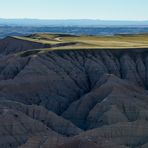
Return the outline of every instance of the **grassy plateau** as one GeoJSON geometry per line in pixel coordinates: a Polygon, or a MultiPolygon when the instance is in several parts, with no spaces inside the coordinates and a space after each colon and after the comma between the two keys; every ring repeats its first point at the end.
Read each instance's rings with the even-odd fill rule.
{"type": "Polygon", "coordinates": [[[85,49],[113,49],[138,48],[148,48],[148,34],[127,35],[123,35],[105,36],[89,36],[83,35],[79,36],[64,34],[34,34],[32,35],[23,37],[13,36],[18,39],[24,40],[41,43],[44,44],[48,44],[52,46],[50,48],[40,49],[44,51],[53,50],[60,50],[85,49]]]}

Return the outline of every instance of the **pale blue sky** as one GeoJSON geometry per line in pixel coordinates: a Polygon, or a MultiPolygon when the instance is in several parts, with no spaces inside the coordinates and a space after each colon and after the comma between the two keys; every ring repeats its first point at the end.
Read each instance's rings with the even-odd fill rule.
{"type": "Polygon", "coordinates": [[[148,0],[0,0],[0,18],[28,18],[49,19],[90,19],[121,20],[148,20],[148,0]]]}

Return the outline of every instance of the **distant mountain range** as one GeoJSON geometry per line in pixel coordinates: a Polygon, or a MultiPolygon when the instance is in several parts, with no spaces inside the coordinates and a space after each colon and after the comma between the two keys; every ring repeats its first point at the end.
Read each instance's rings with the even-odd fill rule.
{"type": "Polygon", "coordinates": [[[2,19],[1,17],[0,22],[0,26],[6,25],[11,26],[82,26],[80,27],[85,26],[103,26],[148,26],[148,21],[125,21],[109,20],[103,20],[95,19],[97,20],[85,19],[75,19],[59,20],[51,20],[31,19],[2,19]]]}

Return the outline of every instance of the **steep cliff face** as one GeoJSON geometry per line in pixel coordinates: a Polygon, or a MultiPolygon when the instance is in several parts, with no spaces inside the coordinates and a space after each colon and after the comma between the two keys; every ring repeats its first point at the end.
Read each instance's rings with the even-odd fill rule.
{"type": "Polygon", "coordinates": [[[80,148],[78,147],[88,148],[92,147],[97,148],[121,148],[146,148],[148,141],[148,90],[148,49],[122,49],[87,50],[83,50],[53,51],[39,53],[33,52],[17,54],[11,54],[3,56],[0,60],[0,128],[1,133],[0,140],[0,147],[10,147],[35,148],[39,147],[62,148],[80,148]]]}

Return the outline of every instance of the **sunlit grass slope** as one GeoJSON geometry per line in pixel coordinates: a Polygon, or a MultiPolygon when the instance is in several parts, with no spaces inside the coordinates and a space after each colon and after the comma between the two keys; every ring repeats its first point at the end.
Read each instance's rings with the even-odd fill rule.
{"type": "Polygon", "coordinates": [[[46,44],[50,44],[52,48],[44,49],[41,50],[59,50],[78,49],[101,49],[108,48],[106,49],[113,48],[147,48],[148,46],[148,34],[129,35],[124,35],[106,36],[83,36],[79,36],[63,34],[33,34],[33,35],[22,37],[14,37],[19,39],[26,40],[41,43],[46,44]]]}

